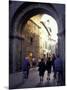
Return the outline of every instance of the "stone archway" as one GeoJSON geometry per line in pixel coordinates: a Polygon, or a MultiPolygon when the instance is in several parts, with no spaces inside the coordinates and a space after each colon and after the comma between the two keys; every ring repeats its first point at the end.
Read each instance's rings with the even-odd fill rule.
{"type": "Polygon", "coordinates": [[[16,12],[12,19],[11,23],[10,27],[11,25],[11,29],[15,31],[15,30],[19,29],[19,30],[23,27],[20,26],[22,22],[22,26],[26,23],[29,18],[35,15],[40,14],[46,13],[46,14],[50,15],[56,20],[58,24],[58,28],[60,28],[59,22],[61,22],[60,19],[59,15],[56,10],[53,6],[54,5],[50,4],[45,3],[47,4],[39,3],[35,3],[31,4],[33,3],[27,3],[29,4],[25,9],[24,7],[24,11],[22,8],[20,11],[20,7],[21,9],[23,5],[25,5],[25,3],[21,5],[16,12]],[[17,12],[21,11],[20,12],[20,13],[17,12]],[[59,19],[58,20],[58,18],[59,18],[59,19]],[[20,29],[20,27],[21,27],[21,28],[20,29]]]}
{"type": "MultiPolygon", "coordinates": [[[[21,54],[22,50],[21,51],[22,46],[22,40],[24,40],[24,37],[21,37],[21,31],[25,24],[29,19],[31,17],[38,14],[44,14],[45,13],[53,17],[56,21],[58,25],[58,34],[61,30],[61,33],[63,29],[62,25],[62,21],[61,17],[60,17],[58,12],[57,11],[54,6],[54,4],[40,3],[35,3],[27,2],[29,3],[24,3],[21,5],[19,7],[14,14],[11,21],[10,22],[10,38],[14,38],[12,39],[14,40],[11,39],[13,44],[14,45],[10,45],[14,48],[12,48],[13,50],[12,51],[12,55],[13,63],[17,63],[16,62],[15,60],[17,60],[16,50],[15,46],[16,47],[17,42],[19,42],[20,46],[19,50],[21,54]]],[[[59,38],[58,42],[60,40],[59,38]]],[[[20,53],[19,56],[21,56],[20,53]]],[[[14,65],[15,68],[15,64],[14,65]]]]}
{"type": "MultiPolygon", "coordinates": [[[[24,2],[26,3],[22,2],[18,3],[19,2],[15,3],[17,2],[14,2],[14,5],[9,8],[13,8],[16,10],[12,11],[14,12],[9,14],[11,14],[10,16],[11,20],[10,18],[9,35],[10,38],[9,41],[10,39],[9,44],[10,44],[9,47],[9,56],[10,54],[9,59],[10,66],[9,66],[11,70],[10,73],[16,73],[16,65],[18,60],[22,58],[21,55],[22,57],[21,53],[22,55],[22,48],[21,50],[22,46],[22,41],[24,41],[24,37],[21,37],[21,33],[22,35],[21,31],[26,22],[30,19],[29,18],[35,15],[39,14],[43,14],[45,13],[53,17],[56,21],[58,25],[58,40],[59,44],[58,47],[59,45],[58,51],[60,51],[60,55],[65,62],[64,58],[65,54],[63,54],[65,51],[64,47],[65,45],[64,40],[65,42],[64,38],[65,40],[64,33],[64,29],[65,31],[64,26],[64,21],[63,23],[64,17],[62,21],[62,16],[59,14],[61,13],[60,10],[59,6],[58,6],[55,4],[42,3],[38,3],[26,2],[28,3],[24,2]],[[16,3],[17,6],[15,7],[14,8],[15,4],[16,3]],[[58,8],[59,10],[60,13],[58,13],[58,8]],[[62,42],[60,41],[63,40],[62,42]],[[19,53],[16,52],[18,51],[19,53]]],[[[16,83],[16,81],[13,83],[11,83],[12,80],[14,80],[15,77],[13,77],[13,79],[11,79],[11,76],[10,79],[10,87],[14,87],[16,85],[20,83],[16,83]]],[[[18,72],[22,71],[20,69],[20,68],[21,67],[17,67],[19,68],[18,72]]],[[[21,80],[18,82],[22,82],[21,80]]],[[[64,8],[63,6],[62,10],[64,8]]],[[[19,63],[18,63],[19,65],[21,64],[19,63]]]]}

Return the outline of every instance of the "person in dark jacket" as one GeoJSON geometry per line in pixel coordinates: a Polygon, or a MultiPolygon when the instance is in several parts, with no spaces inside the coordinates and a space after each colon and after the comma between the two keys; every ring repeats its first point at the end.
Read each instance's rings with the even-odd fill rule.
{"type": "Polygon", "coordinates": [[[55,71],[54,62],[56,58],[56,55],[54,53],[52,56],[52,60],[53,72],[55,71]]]}
{"type": "Polygon", "coordinates": [[[39,69],[37,70],[39,70],[40,82],[41,83],[43,83],[43,79],[44,75],[45,67],[44,59],[42,58],[38,65],[39,69]]]}
{"type": "Polygon", "coordinates": [[[54,53],[52,56],[52,64],[54,75],[54,79],[55,77],[55,64],[54,63],[56,59],[56,55],[54,53]]]}
{"type": "Polygon", "coordinates": [[[60,58],[58,54],[55,61],[54,60],[55,70],[55,78],[57,79],[56,75],[57,77],[57,72],[58,74],[58,81],[62,80],[63,72],[63,62],[61,58],[60,58]]]}
{"type": "Polygon", "coordinates": [[[48,75],[47,79],[50,80],[50,79],[51,67],[52,64],[51,59],[49,56],[47,59],[47,67],[48,75]]]}
{"type": "Polygon", "coordinates": [[[22,67],[23,73],[25,78],[28,78],[30,66],[30,64],[28,56],[24,58],[26,59],[23,60],[22,67]]]}

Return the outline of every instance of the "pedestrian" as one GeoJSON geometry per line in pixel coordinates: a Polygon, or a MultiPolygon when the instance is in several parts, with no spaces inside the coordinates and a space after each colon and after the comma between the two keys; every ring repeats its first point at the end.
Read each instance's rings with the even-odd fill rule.
{"type": "Polygon", "coordinates": [[[35,58],[32,58],[32,67],[35,67],[36,66],[36,62],[35,58]]]}
{"type": "Polygon", "coordinates": [[[44,75],[45,67],[44,59],[42,58],[38,65],[39,69],[37,70],[39,70],[40,82],[41,83],[43,83],[43,79],[44,75]]]}
{"type": "Polygon", "coordinates": [[[55,77],[53,78],[56,78],[59,83],[59,81],[62,82],[59,80],[62,80],[63,74],[63,64],[62,60],[59,56],[58,54],[54,62],[55,68],[55,77]],[[57,76],[57,74],[58,74],[58,75],[57,76]]]}
{"type": "Polygon", "coordinates": [[[54,63],[56,59],[56,55],[54,53],[52,56],[52,67],[54,74],[54,78],[55,76],[55,67],[54,63]]]}
{"type": "Polygon", "coordinates": [[[51,58],[49,57],[47,57],[47,65],[46,63],[48,73],[47,76],[47,80],[50,80],[50,76],[51,70],[51,63],[52,65],[51,58]]]}
{"type": "Polygon", "coordinates": [[[48,54],[44,54],[44,58],[43,56],[45,65],[45,71],[43,72],[47,71],[47,60],[48,54]]]}
{"type": "Polygon", "coordinates": [[[43,57],[45,65],[45,70],[47,70],[47,60],[46,55],[45,53],[43,57]]]}
{"type": "Polygon", "coordinates": [[[26,56],[23,61],[22,65],[23,75],[24,73],[24,78],[28,78],[30,66],[29,58],[30,57],[26,56]]]}

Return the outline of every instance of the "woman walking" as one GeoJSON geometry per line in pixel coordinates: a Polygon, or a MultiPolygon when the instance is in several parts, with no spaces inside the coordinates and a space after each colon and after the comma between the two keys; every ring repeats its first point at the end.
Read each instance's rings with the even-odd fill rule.
{"type": "Polygon", "coordinates": [[[42,58],[38,65],[39,69],[37,70],[39,70],[40,82],[41,83],[43,83],[43,79],[44,75],[45,67],[44,59],[42,58]]]}
{"type": "Polygon", "coordinates": [[[47,62],[47,67],[48,75],[47,80],[51,80],[50,79],[51,67],[52,64],[51,59],[49,56],[47,62]]]}

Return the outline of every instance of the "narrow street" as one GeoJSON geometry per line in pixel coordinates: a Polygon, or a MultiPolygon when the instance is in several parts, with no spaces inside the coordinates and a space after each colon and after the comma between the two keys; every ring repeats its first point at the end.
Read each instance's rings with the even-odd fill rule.
{"type": "MultiPolygon", "coordinates": [[[[53,79],[53,72],[51,72],[50,76],[50,80],[47,80],[47,71],[45,71],[43,84],[40,84],[39,77],[39,73],[37,68],[32,68],[31,70],[30,68],[29,78],[24,80],[24,81],[20,86],[19,84],[18,88],[29,88],[42,87],[46,87],[53,86],[57,86],[57,84],[56,80],[53,79]]],[[[58,85],[60,85],[59,83],[58,85]]]]}

